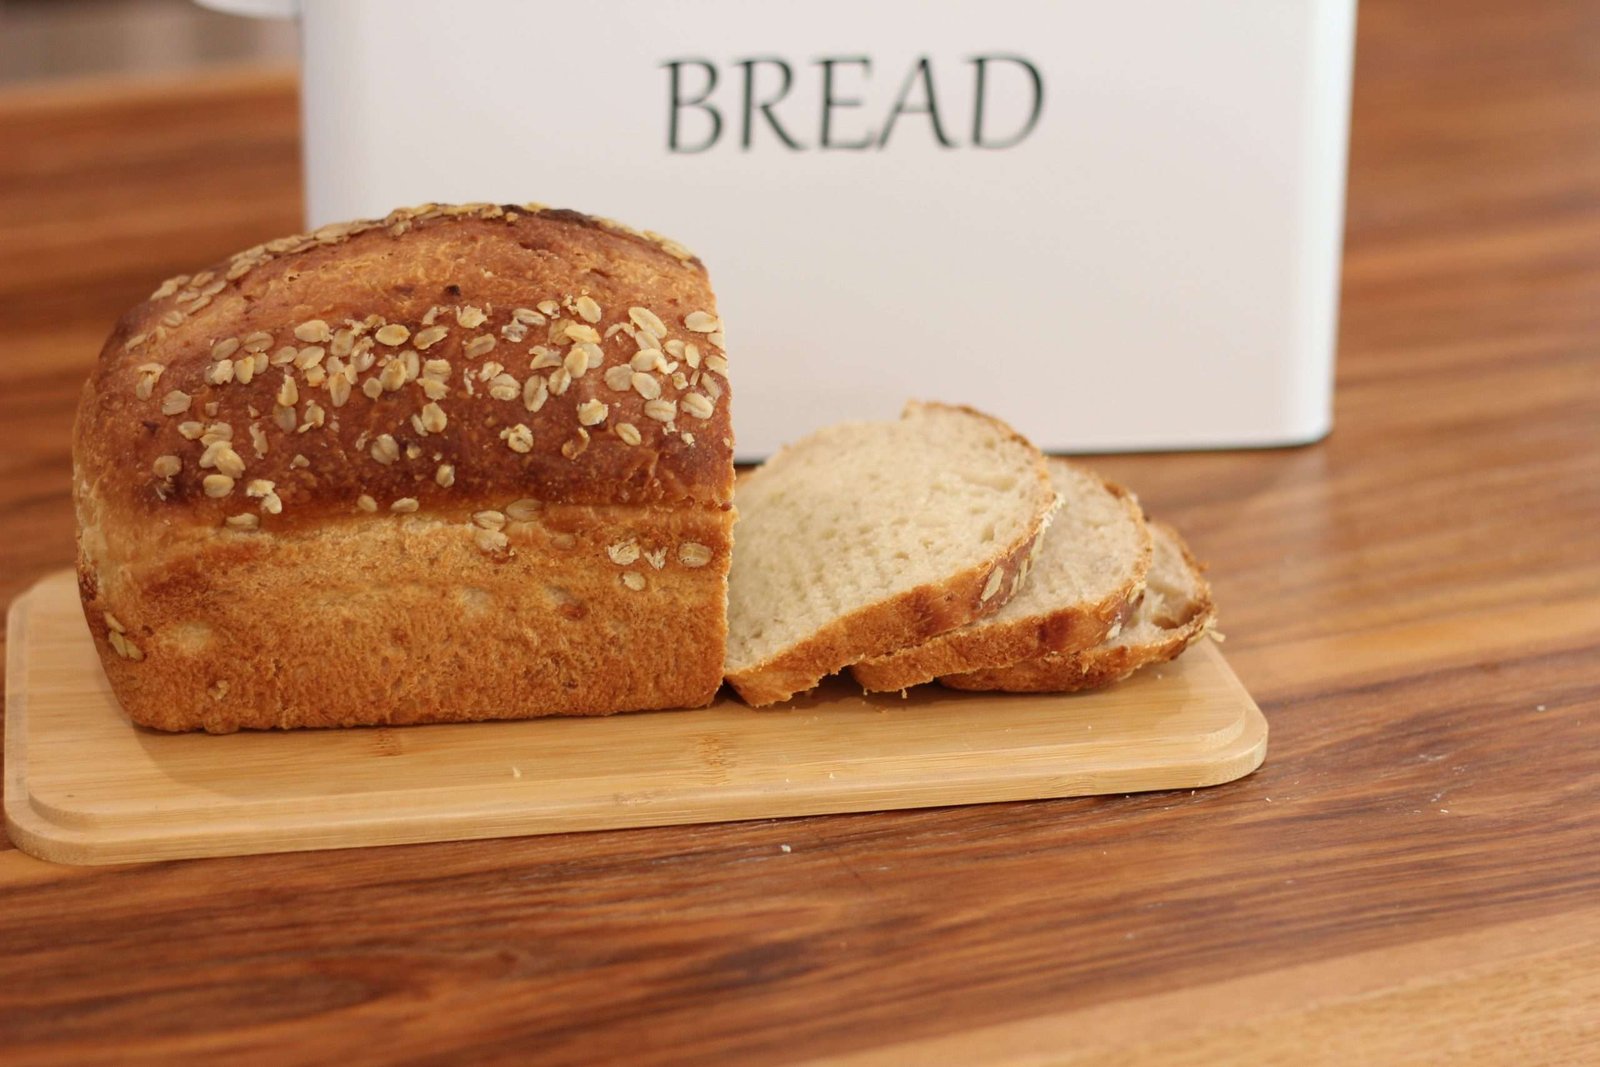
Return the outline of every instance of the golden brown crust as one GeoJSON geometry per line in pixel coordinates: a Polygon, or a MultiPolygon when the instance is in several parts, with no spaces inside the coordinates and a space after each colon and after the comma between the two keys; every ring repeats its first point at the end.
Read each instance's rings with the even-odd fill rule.
{"type": "Polygon", "coordinates": [[[706,703],[716,689],[722,664],[733,469],[726,354],[705,269],[679,245],[602,220],[536,206],[424,206],[261,245],[199,273],[170,280],[120,321],[81,397],[74,444],[80,580],[87,614],[115,691],[136,721],[165,729],[335,725],[593,713],[706,703]]]}
{"type": "Polygon", "coordinates": [[[649,240],[571,212],[475,205],[460,209],[429,206],[259,247],[162,288],[123,317],[106,345],[80,405],[76,443],[79,470],[105,497],[166,521],[220,527],[230,515],[275,530],[356,512],[363,495],[385,511],[396,501],[415,501],[423,514],[515,484],[518,496],[554,502],[730,504],[732,443],[725,351],[705,269],[649,240]],[[661,330],[660,359],[645,367],[636,317],[661,330]]]}
{"type": "Polygon", "coordinates": [[[1004,667],[940,676],[938,682],[952,689],[1019,692],[1069,692],[1100,688],[1121,681],[1147,665],[1173,660],[1213,626],[1216,610],[1209,585],[1203,577],[1204,566],[1197,561],[1174,528],[1161,523],[1149,524],[1177,543],[1195,590],[1194,597],[1182,606],[1182,611],[1172,618],[1159,620],[1159,636],[1153,640],[1130,644],[1104,644],[1075,652],[1046,654],[1023,660],[1004,667]]]}
{"type": "Polygon", "coordinates": [[[749,668],[729,673],[727,679],[742,699],[756,708],[774,704],[814,687],[823,678],[861,660],[928,639],[999,610],[1017,591],[1049,518],[1058,504],[1043,454],[1004,422],[964,405],[923,404],[959,410],[992,423],[1014,441],[1022,443],[1036,458],[1036,478],[1033,486],[1032,515],[1022,534],[984,563],[961,572],[940,583],[920,586],[910,592],[873,604],[841,618],[781,654],[749,668]]]}
{"type": "Polygon", "coordinates": [[[236,729],[445,722],[699,706],[708,703],[721,685],[731,513],[713,509],[550,505],[498,527],[506,545],[487,553],[479,540],[488,528],[466,516],[345,518],[286,534],[147,529],[136,536],[113,534],[110,547],[91,548],[79,574],[87,617],[111,685],[134,722],[159,729],[228,732],[236,729]]]}
{"type": "MultiPolygon", "coordinates": [[[[939,676],[1006,666],[1050,652],[1069,652],[1097,645],[1123,624],[1134,609],[1152,554],[1147,531],[1139,560],[1135,561],[1127,581],[1097,602],[1002,622],[984,622],[954,629],[918,644],[850,666],[852,677],[868,692],[898,691],[928,682],[939,676]]],[[[1123,487],[1092,475],[1126,510],[1142,529],[1145,522],[1135,496],[1123,487]]],[[[1045,545],[1048,531],[1037,544],[1045,545]]],[[[1028,571],[1025,567],[1021,580],[1025,583],[1028,571]]]]}

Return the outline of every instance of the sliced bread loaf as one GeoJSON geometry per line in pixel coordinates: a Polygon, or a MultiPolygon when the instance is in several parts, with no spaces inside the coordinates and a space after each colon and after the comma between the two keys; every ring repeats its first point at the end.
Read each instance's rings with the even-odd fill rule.
{"type": "Polygon", "coordinates": [[[895,691],[932,680],[937,676],[1006,666],[1050,652],[1075,651],[1097,645],[1128,617],[1144,585],[1151,558],[1151,537],[1133,494],[1064,459],[1048,459],[1053,486],[1064,502],[1039,542],[1038,558],[1016,595],[996,613],[918,644],[852,665],[851,674],[868,691],[895,691]]]}
{"type": "Polygon", "coordinates": [[[1129,622],[1117,635],[1093,648],[1073,653],[1049,653],[1002,668],[941,676],[940,683],[955,689],[1025,692],[1067,692],[1101,687],[1126,678],[1141,667],[1175,658],[1214,623],[1214,610],[1210,587],[1202,575],[1202,570],[1177,532],[1163,523],[1149,523],[1154,542],[1154,553],[1143,597],[1129,622]]]}
{"type": "Polygon", "coordinates": [[[756,707],[784,700],[850,664],[927,638],[999,609],[1015,591],[1016,579],[1057,503],[1043,455],[1003,422],[963,407],[912,403],[898,422],[840,424],[822,430],[780,452],[736,487],[737,524],[729,584],[729,630],[725,674],[742,698],[756,707]]]}

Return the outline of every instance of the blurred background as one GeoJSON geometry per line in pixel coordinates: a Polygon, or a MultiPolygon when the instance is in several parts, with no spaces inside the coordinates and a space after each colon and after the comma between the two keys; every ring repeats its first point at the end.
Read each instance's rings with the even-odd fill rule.
{"type": "Polygon", "coordinates": [[[295,63],[298,36],[293,21],[240,18],[207,10],[188,0],[0,0],[0,84],[124,74],[159,75],[215,66],[295,63]]]}

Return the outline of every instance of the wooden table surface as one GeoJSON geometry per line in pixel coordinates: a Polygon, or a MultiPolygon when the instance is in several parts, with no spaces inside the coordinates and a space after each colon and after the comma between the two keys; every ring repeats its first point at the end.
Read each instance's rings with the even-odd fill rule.
{"type": "MultiPolygon", "coordinates": [[[[1600,69],[1600,2],[1370,0],[1361,12],[1336,432],[1322,445],[1282,451],[1107,458],[1102,465],[1184,529],[1212,564],[1231,660],[1272,721],[1268,763],[1249,780],[1209,791],[95,869],[66,869],[0,850],[0,1062],[82,1064],[206,1062],[767,1063],[1600,1063],[1600,69]]],[[[76,390],[115,315],[165,277],[299,225],[297,117],[291,78],[246,72],[173,87],[114,85],[0,95],[0,308],[7,386],[0,390],[0,591],[7,599],[71,557],[67,435],[76,390]]]]}

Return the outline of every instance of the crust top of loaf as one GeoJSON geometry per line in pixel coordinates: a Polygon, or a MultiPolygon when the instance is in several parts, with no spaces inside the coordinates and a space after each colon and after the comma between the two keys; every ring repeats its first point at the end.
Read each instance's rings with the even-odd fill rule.
{"type": "Polygon", "coordinates": [[[332,515],[448,512],[478,500],[728,507],[732,497],[732,439],[724,339],[705,269],[682,245],[606,221],[541,205],[426,205],[265,243],[191,275],[170,279],[118,322],[82,395],[74,441],[80,486],[107,504],[182,523],[239,529],[288,529],[332,515]]]}

